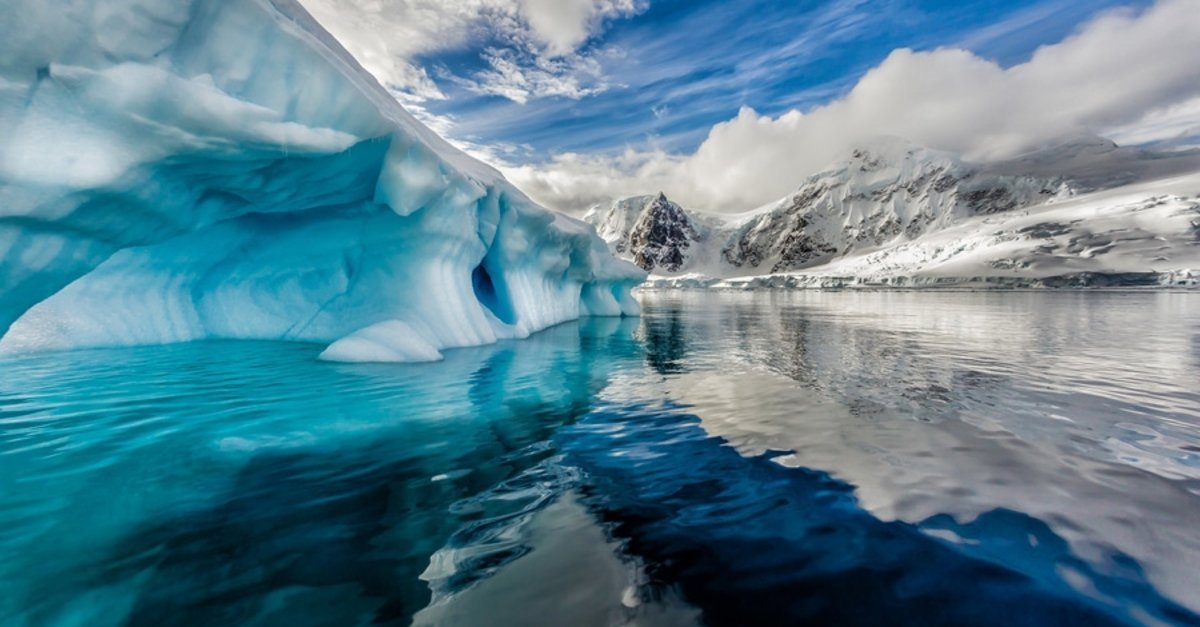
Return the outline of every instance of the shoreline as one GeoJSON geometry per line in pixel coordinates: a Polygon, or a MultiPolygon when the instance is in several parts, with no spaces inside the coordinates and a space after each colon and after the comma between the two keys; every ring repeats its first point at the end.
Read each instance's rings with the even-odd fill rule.
{"type": "Polygon", "coordinates": [[[1049,290],[1130,291],[1190,291],[1200,288],[1200,270],[1183,269],[1174,271],[1114,272],[1096,272],[1092,271],[1033,277],[989,276],[958,277],[918,276],[908,275],[877,277],[791,274],[750,277],[718,278],[693,275],[677,277],[653,277],[636,287],[636,291],[699,290],[728,291],[791,290],[942,291],[1045,291],[1049,290]]]}

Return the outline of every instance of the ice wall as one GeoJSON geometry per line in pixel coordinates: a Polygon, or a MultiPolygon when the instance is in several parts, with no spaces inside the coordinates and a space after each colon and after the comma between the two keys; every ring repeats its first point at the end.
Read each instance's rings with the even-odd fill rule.
{"type": "Polygon", "coordinates": [[[538,207],[494,171],[450,146],[409,115],[294,0],[9,0],[0,27],[0,334],[0,350],[162,343],[218,337],[298,340],[335,343],[325,356],[340,359],[434,359],[442,348],[481,344],[529,333],[581,315],[636,314],[637,306],[628,291],[644,277],[633,265],[613,259],[589,226],[538,207]]]}

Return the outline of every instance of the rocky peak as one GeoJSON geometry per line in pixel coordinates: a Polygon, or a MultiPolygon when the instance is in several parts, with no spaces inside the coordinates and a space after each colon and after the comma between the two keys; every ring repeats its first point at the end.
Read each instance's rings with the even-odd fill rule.
{"type": "Polygon", "coordinates": [[[858,250],[882,246],[900,239],[912,239],[970,216],[1004,212],[1042,202],[1060,193],[1060,185],[1053,180],[985,175],[953,154],[927,149],[899,139],[885,139],[874,144],[851,150],[844,158],[822,172],[812,176],[770,210],[754,216],[740,226],[722,251],[723,261],[736,268],[762,268],[771,273],[797,270],[825,263],[858,250]]]}
{"type": "MultiPolygon", "coordinates": [[[[598,208],[588,217],[616,253],[658,274],[689,272],[735,275],[788,272],[819,266],[841,257],[914,239],[972,217],[1006,213],[1072,195],[1076,181],[1075,176],[1045,176],[1050,167],[1034,163],[1030,156],[1010,163],[970,163],[953,154],[925,148],[900,139],[885,139],[850,150],[828,168],[803,179],[792,193],[772,204],[744,214],[725,216],[685,211],[661,193],[631,197],[598,208]]],[[[1159,164],[1163,159],[1125,155],[1126,151],[1103,141],[1070,141],[1063,150],[1084,155],[1079,160],[1087,168],[1071,166],[1071,174],[1090,172],[1094,163],[1102,164],[1101,174],[1146,163],[1159,164]]]]}
{"type": "Polygon", "coordinates": [[[680,206],[668,200],[661,191],[656,197],[648,197],[643,209],[639,215],[630,233],[630,250],[635,264],[650,272],[659,268],[671,272],[677,272],[683,267],[685,260],[685,253],[692,243],[699,240],[698,232],[680,206]]]}

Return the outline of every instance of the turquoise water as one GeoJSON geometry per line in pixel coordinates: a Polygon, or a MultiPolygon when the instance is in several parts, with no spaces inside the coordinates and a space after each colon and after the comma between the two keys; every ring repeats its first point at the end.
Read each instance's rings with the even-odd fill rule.
{"type": "Polygon", "coordinates": [[[231,342],[35,355],[0,362],[0,625],[697,624],[1200,624],[1200,533],[1200,295],[1180,293],[884,293],[646,294],[640,320],[599,319],[563,325],[524,341],[448,352],[444,363],[416,365],[339,365],[315,361],[319,345],[231,342]]]}

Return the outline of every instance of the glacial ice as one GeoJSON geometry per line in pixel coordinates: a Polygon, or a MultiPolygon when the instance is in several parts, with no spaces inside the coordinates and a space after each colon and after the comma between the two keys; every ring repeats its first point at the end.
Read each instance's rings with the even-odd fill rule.
{"type": "Polygon", "coordinates": [[[9,19],[0,24],[0,351],[177,342],[211,338],[281,339],[330,343],[326,359],[436,359],[441,349],[516,338],[578,316],[637,314],[630,290],[645,277],[634,265],[614,259],[589,225],[539,208],[491,168],[459,152],[411,116],[293,0],[17,0],[8,2],[9,19]]]}
{"type": "Polygon", "coordinates": [[[433,345],[424,340],[422,335],[401,320],[388,320],[365,328],[338,340],[329,346],[321,353],[320,358],[325,360],[347,362],[424,362],[441,360],[443,356],[433,345]]]}

